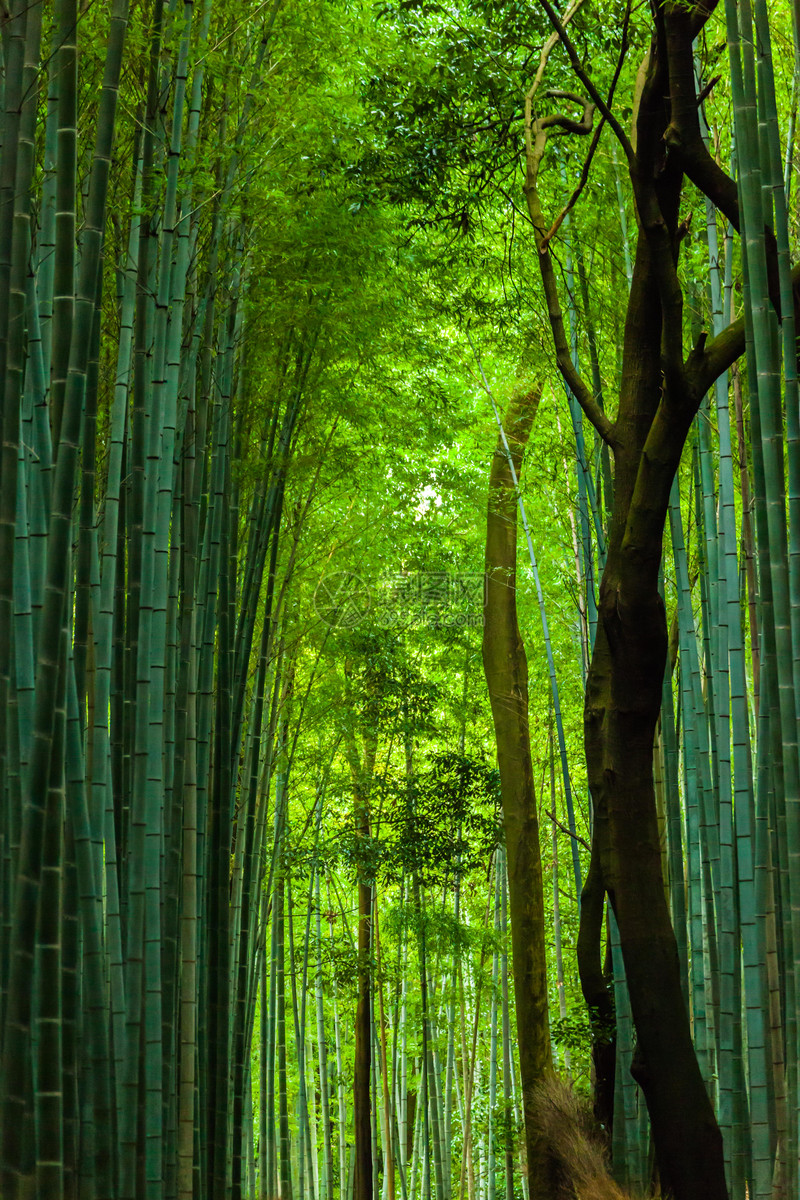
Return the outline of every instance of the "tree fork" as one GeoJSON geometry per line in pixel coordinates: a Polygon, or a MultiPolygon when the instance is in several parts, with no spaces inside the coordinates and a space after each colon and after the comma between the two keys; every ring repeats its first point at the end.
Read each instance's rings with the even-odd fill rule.
{"type": "MultiPolygon", "coordinates": [[[[581,399],[584,410],[615,455],[615,477],[607,559],[601,583],[597,635],[587,681],[585,708],[585,754],[594,810],[591,893],[581,915],[579,966],[586,998],[599,995],[597,893],[607,892],[616,916],[638,1042],[634,1071],[648,1104],[662,1184],[676,1200],[723,1200],[727,1197],[721,1137],[697,1062],[681,987],[677,946],[665,898],[653,775],[653,750],[667,651],[667,628],[657,580],[669,494],[688,432],[703,394],[744,349],[741,325],[735,322],[708,344],[704,335],[685,358],[683,347],[683,295],[676,268],[682,229],[679,212],[686,161],[670,133],[693,126],[686,114],[697,102],[694,80],[683,68],[691,59],[691,41],[714,7],[665,5],[655,11],[656,24],[634,120],[635,141],[629,141],[595,87],[548,0],[541,0],[584,88],[616,133],[628,160],[639,229],[625,328],[619,408],[611,429],[597,423],[591,393],[581,399]]],[[[539,245],[545,232],[536,186],[546,133],[544,120],[529,123],[526,133],[526,196],[539,245]]],[[[568,385],[588,390],[564,365],[563,325],[547,246],[539,257],[558,361],[568,385]]]]}

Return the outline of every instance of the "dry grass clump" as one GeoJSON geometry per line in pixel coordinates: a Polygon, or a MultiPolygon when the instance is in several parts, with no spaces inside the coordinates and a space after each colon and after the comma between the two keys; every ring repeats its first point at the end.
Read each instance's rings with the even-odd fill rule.
{"type": "Polygon", "coordinates": [[[550,1176],[555,1190],[553,1200],[631,1200],[629,1194],[622,1190],[610,1175],[604,1147],[595,1129],[591,1114],[571,1086],[554,1074],[549,1076],[537,1087],[533,1098],[537,1128],[550,1165],[550,1176]]]}

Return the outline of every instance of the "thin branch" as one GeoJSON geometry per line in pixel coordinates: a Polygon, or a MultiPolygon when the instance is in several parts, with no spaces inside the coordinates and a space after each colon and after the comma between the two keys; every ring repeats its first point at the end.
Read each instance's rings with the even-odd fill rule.
{"type": "MultiPolygon", "coordinates": [[[[575,397],[585,415],[602,439],[612,448],[616,444],[615,427],[597,402],[591,390],[575,368],[567,340],[550,251],[546,249],[537,255],[539,261],[556,353],[557,364],[567,386],[575,397]]],[[[535,185],[531,185],[526,191],[538,249],[543,235],[543,222],[535,185]]]]}
{"type": "MultiPolygon", "coordinates": [[[[587,182],[593,157],[599,142],[606,116],[601,116],[586,157],[578,184],[566,206],[560,212],[549,231],[542,240],[542,247],[546,248],[565,218],[574,206],[587,182]]],[[[607,101],[608,107],[611,106],[627,49],[630,12],[630,0],[626,8],[619,54],[607,101]]],[[[581,103],[580,98],[569,93],[551,90],[546,94],[553,97],[566,97],[581,103]]],[[[588,119],[593,115],[593,105],[588,119]]],[[[584,119],[589,109],[584,112],[584,119]]]]}
{"type": "MultiPolygon", "coordinates": [[[[745,329],[744,316],[731,323],[709,342],[705,334],[701,335],[688,357],[685,366],[687,375],[691,381],[693,394],[702,398],[719,376],[732,367],[745,351],[745,329]]],[[[791,277],[795,298],[800,287],[800,262],[792,268],[791,277]]],[[[798,306],[795,299],[796,312],[798,306]]]]}
{"type": "Polygon", "coordinates": [[[545,815],[564,833],[576,841],[591,853],[591,847],[585,839],[577,833],[573,833],[568,827],[564,826],[554,813],[549,810],[545,809],[545,815]]]}
{"type": "Polygon", "coordinates": [[[720,375],[731,367],[736,360],[745,352],[745,331],[744,318],[740,317],[725,328],[709,343],[702,335],[687,358],[686,370],[694,385],[693,389],[701,398],[720,375]]]}
{"type": "Polygon", "coordinates": [[[697,97],[697,104],[698,109],[708,97],[716,85],[721,80],[722,76],[720,75],[716,75],[703,87],[697,97]]]}
{"type": "MultiPolygon", "coordinates": [[[[552,118],[545,118],[526,129],[526,156],[527,164],[525,194],[537,248],[540,268],[556,354],[557,364],[566,385],[577,400],[582,410],[601,438],[610,446],[615,446],[615,427],[601,408],[592,392],[575,367],[567,339],[550,250],[543,242],[546,229],[537,187],[538,170],[547,140],[547,130],[543,120],[549,121],[552,127],[552,118]]],[[[580,97],[572,97],[581,103],[586,103],[580,97]]]]}
{"type": "Polygon", "coordinates": [[[569,213],[577,202],[588,180],[591,163],[601,135],[605,119],[602,116],[593,136],[587,156],[585,160],[579,181],[569,200],[559,213],[550,229],[543,237],[540,248],[540,252],[547,249],[551,240],[557,232],[564,219],[569,213]]]}
{"type": "MultiPolygon", "coordinates": [[[[533,81],[526,95],[526,104],[531,104],[534,97],[542,81],[550,54],[558,42],[559,35],[556,31],[548,39],[541,51],[539,65],[533,81]]],[[[563,26],[567,26],[583,4],[585,0],[571,0],[562,18],[563,26]]]]}
{"type": "Polygon", "coordinates": [[[513,210],[525,221],[529,224],[532,224],[529,214],[522,209],[514,200],[508,191],[500,185],[497,185],[499,190],[509,203],[513,210]]]}
{"type": "Polygon", "coordinates": [[[538,0],[550,20],[558,37],[567,52],[572,68],[593,101],[610,125],[621,145],[631,166],[635,165],[635,152],[626,133],[582,65],[576,50],[557,14],[548,0],[538,0]]]}
{"type": "Polygon", "coordinates": [[[586,117],[580,121],[576,121],[561,113],[553,114],[536,122],[537,126],[541,129],[561,128],[566,133],[585,136],[591,132],[592,126],[591,117],[596,106],[588,103],[586,111],[591,114],[587,123],[586,117]]]}
{"type": "MultiPolygon", "coordinates": [[[[526,155],[529,161],[533,153],[532,136],[532,110],[533,100],[543,79],[549,56],[559,39],[559,35],[554,32],[546,42],[541,52],[539,64],[534,79],[524,96],[524,132],[526,155]]],[[[583,4],[585,0],[571,0],[563,16],[563,26],[566,27],[583,4]]]]}
{"type": "Polygon", "coordinates": [[[614,425],[599,405],[592,392],[575,367],[567,340],[550,251],[546,248],[542,252],[543,223],[536,185],[532,183],[526,190],[537,246],[539,262],[556,353],[557,364],[567,386],[577,400],[585,415],[600,436],[612,448],[616,441],[614,425]]]}

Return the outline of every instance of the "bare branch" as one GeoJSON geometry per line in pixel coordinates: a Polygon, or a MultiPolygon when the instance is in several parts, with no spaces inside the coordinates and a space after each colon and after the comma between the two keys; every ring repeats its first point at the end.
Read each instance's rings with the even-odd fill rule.
{"type": "Polygon", "coordinates": [[[631,166],[635,163],[635,154],[629,138],[606,102],[583,67],[576,50],[557,14],[548,0],[538,0],[550,20],[558,37],[567,52],[573,70],[617,137],[631,166]]]}
{"type": "Polygon", "coordinates": [[[705,394],[719,376],[729,369],[745,350],[745,319],[741,317],[724,328],[711,342],[699,339],[687,359],[686,369],[694,384],[693,390],[701,397],[705,394]]]}
{"type": "MultiPolygon", "coordinates": [[[[542,81],[550,53],[559,40],[559,35],[554,32],[546,42],[541,52],[539,64],[534,79],[524,96],[524,132],[526,153],[529,163],[533,154],[532,131],[532,110],[533,100],[542,81]]],[[[566,27],[586,0],[571,0],[563,16],[563,26],[566,27]]]]}
{"type": "Polygon", "coordinates": [[[566,132],[578,135],[587,135],[592,131],[593,117],[596,106],[592,103],[578,97],[572,97],[584,106],[584,112],[581,121],[576,121],[563,114],[553,114],[547,117],[539,119],[536,124],[541,130],[557,127],[563,128],[566,132]]]}
{"type": "Polygon", "coordinates": [[[589,151],[583,165],[580,179],[569,200],[557,216],[550,229],[542,239],[540,250],[547,249],[550,241],[555,235],[564,219],[575,205],[588,180],[591,163],[600,138],[605,119],[601,118],[593,136],[589,151]]]}
{"type": "MultiPolygon", "coordinates": [[[[701,336],[686,361],[686,370],[696,394],[702,397],[714,383],[719,376],[732,367],[745,351],[745,319],[741,317],[731,323],[709,342],[705,334],[701,336]]],[[[800,309],[800,262],[792,268],[791,277],[796,317],[800,309]]]]}
{"type": "MultiPolygon", "coordinates": [[[[560,212],[549,231],[542,240],[542,247],[546,248],[566,216],[573,208],[588,180],[591,163],[601,135],[606,118],[602,116],[593,136],[589,151],[583,166],[579,182],[566,206],[560,212]]],[[[608,104],[611,105],[627,47],[627,33],[630,8],[630,2],[627,6],[619,57],[609,93],[608,104]]],[[[553,97],[567,97],[578,103],[586,103],[581,98],[571,93],[563,92],[553,89],[546,94],[553,97]]],[[[594,107],[592,104],[591,109],[587,106],[584,113],[584,119],[593,117],[594,107]]]]}
{"type": "Polygon", "coordinates": [[[566,99],[578,105],[585,107],[589,103],[584,96],[566,90],[553,88],[548,90],[544,93],[547,98],[560,99],[566,99]]]}
{"type": "Polygon", "coordinates": [[[545,225],[535,179],[529,172],[525,187],[525,192],[537,247],[540,268],[559,370],[566,384],[577,400],[584,413],[603,440],[613,448],[615,442],[615,427],[601,408],[589,387],[574,366],[567,338],[559,299],[557,282],[549,249],[543,243],[545,225]]]}
{"type": "Polygon", "coordinates": [[[698,109],[709,96],[716,85],[721,80],[722,76],[720,75],[716,75],[703,87],[697,97],[697,103],[698,109]]]}
{"type": "MultiPolygon", "coordinates": [[[[524,187],[530,220],[533,225],[540,269],[559,369],[566,384],[578,401],[586,416],[603,440],[610,446],[614,446],[614,426],[600,407],[591,390],[579,374],[573,363],[566,335],[558,293],[558,287],[549,250],[543,243],[546,229],[537,187],[538,171],[547,141],[547,128],[543,121],[550,121],[552,127],[552,118],[547,118],[526,125],[526,182],[524,187]]],[[[576,101],[586,104],[581,98],[575,97],[576,101]]]]}
{"type": "Polygon", "coordinates": [[[574,833],[557,818],[554,813],[549,810],[545,809],[545,815],[563,832],[583,846],[587,851],[591,852],[591,848],[588,842],[578,834],[574,833]]]}
{"type": "MultiPolygon", "coordinates": [[[[533,121],[531,109],[532,89],[526,98],[526,174],[525,193],[536,242],[539,262],[559,369],[566,385],[601,438],[612,448],[616,443],[615,425],[606,415],[592,391],[577,370],[573,362],[566,335],[555,273],[548,245],[567,213],[576,201],[586,181],[594,152],[602,127],[602,122],[595,133],[578,189],[549,232],[543,215],[537,187],[538,173],[548,137],[548,130],[556,126],[584,135],[590,131],[594,110],[597,105],[574,93],[554,90],[547,94],[554,98],[565,99],[583,106],[584,112],[580,123],[558,114],[533,121]]],[[[609,99],[609,104],[623,63],[621,53],[616,69],[609,99]]],[[[623,34],[623,45],[627,41],[627,11],[623,34]]]]}
{"type": "MultiPolygon", "coordinates": [[[[699,117],[699,107],[716,82],[716,77],[697,94],[692,42],[699,13],[708,17],[715,6],[716,0],[705,0],[690,11],[675,2],[665,12],[664,29],[669,68],[671,117],[663,139],[685,174],[725,217],[737,232],[741,232],[738,192],[735,180],[722,169],[710,152],[702,136],[699,117]]],[[[781,317],[780,295],[775,234],[769,224],[764,225],[770,298],[777,314],[781,317]]]]}
{"type": "MultiPolygon", "coordinates": [[[[526,106],[530,106],[543,78],[549,56],[559,39],[558,32],[552,34],[545,43],[540,55],[540,59],[536,74],[532,83],[526,94],[526,106]]],[[[586,0],[571,0],[562,18],[563,26],[567,26],[586,0]]]]}

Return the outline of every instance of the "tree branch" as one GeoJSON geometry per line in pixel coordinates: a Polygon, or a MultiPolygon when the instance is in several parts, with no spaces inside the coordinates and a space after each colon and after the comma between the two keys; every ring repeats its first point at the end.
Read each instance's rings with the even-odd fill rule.
{"type": "MultiPolygon", "coordinates": [[[[701,102],[715,81],[709,82],[698,97],[692,41],[696,34],[697,15],[704,12],[706,20],[716,4],[716,0],[706,0],[690,11],[678,3],[671,3],[664,12],[664,30],[669,69],[671,116],[664,137],[665,143],[686,175],[723,215],[737,232],[741,233],[739,202],[736,182],[714,159],[702,137],[699,114],[701,102]]],[[[776,237],[770,226],[764,225],[770,298],[780,320],[781,316],[776,237]]]]}
{"type": "MultiPolygon", "coordinates": [[[[530,122],[530,105],[526,102],[526,124],[525,137],[526,159],[526,181],[524,189],[538,253],[538,257],[556,353],[557,364],[565,383],[577,400],[584,413],[602,439],[612,447],[615,443],[614,427],[573,364],[565,329],[558,293],[558,287],[549,250],[545,241],[546,227],[537,188],[538,171],[547,141],[548,129],[558,125],[566,127],[568,118],[552,116],[530,122]]],[[[568,122],[581,134],[587,133],[595,105],[572,93],[559,94],[585,107],[582,122],[568,122]]]]}
{"type": "MultiPolygon", "coordinates": [[[[594,133],[587,156],[584,162],[579,182],[570,199],[558,215],[542,242],[542,248],[546,248],[565,218],[574,206],[587,182],[591,165],[606,118],[602,116],[594,133]]],[[[627,34],[630,5],[627,5],[620,52],[609,92],[608,104],[611,105],[621,70],[627,45],[627,34]]],[[[552,89],[545,94],[555,98],[566,97],[578,103],[587,103],[582,98],[570,93],[552,89]]],[[[584,112],[584,123],[588,121],[590,127],[595,106],[586,105],[584,112]]]]}
{"type": "Polygon", "coordinates": [[[572,68],[593,101],[613,130],[619,141],[631,166],[635,163],[635,154],[629,138],[606,102],[583,67],[576,50],[558,16],[548,0],[538,0],[546,13],[555,31],[567,52],[572,68]]]}
{"type": "Polygon", "coordinates": [[[702,398],[719,376],[729,369],[745,350],[745,319],[741,317],[724,328],[710,343],[700,339],[689,355],[686,364],[687,373],[692,382],[692,392],[702,398]]]}
{"type": "MultiPolygon", "coordinates": [[[[597,402],[592,392],[574,366],[566,334],[558,293],[558,289],[550,251],[544,243],[545,225],[536,184],[536,175],[529,162],[525,191],[530,217],[533,225],[539,263],[556,353],[557,364],[566,384],[577,400],[584,413],[599,435],[612,448],[616,441],[614,426],[597,402]]],[[[537,133],[537,141],[541,141],[541,146],[535,166],[538,166],[547,132],[540,129],[537,133]]]]}
{"type": "MultiPolygon", "coordinates": [[[[543,78],[549,56],[559,39],[559,32],[554,32],[546,41],[541,51],[539,64],[533,81],[525,96],[525,103],[528,114],[534,98],[543,78]]],[[[566,27],[583,4],[585,0],[571,0],[562,18],[563,26],[566,27]]]]}
{"type": "MultiPolygon", "coordinates": [[[[610,107],[611,99],[604,100],[581,63],[576,50],[548,0],[539,1],[559,35],[569,57],[573,70],[617,136],[626,154],[640,220],[650,246],[654,269],[662,304],[663,335],[662,340],[662,366],[668,382],[674,391],[681,394],[686,386],[683,363],[683,294],[677,275],[673,240],[660,206],[655,181],[648,172],[642,171],[636,152],[610,107]]],[[[612,90],[618,76],[621,64],[621,55],[612,90]]],[[[627,28],[627,14],[623,35],[624,40],[627,28]]]]}
{"type": "Polygon", "coordinates": [[[591,163],[600,138],[605,120],[602,116],[593,136],[587,156],[584,162],[579,181],[569,200],[557,216],[550,229],[542,239],[540,250],[547,249],[550,241],[555,235],[564,219],[575,205],[588,180],[591,163]]]}
{"type": "Polygon", "coordinates": [[[596,105],[581,98],[570,95],[569,98],[584,106],[584,113],[581,121],[576,121],[563,114],[555,114],[539,119],[536,123],[541,130],[556,127],[564,128],[565,132],[580,135],[588,135],[592,129],[592,119],[596,105]]]}
{"type": "MultiPolygon", "coordinates": [[[[533,124],[532,111],[533,101],[543,78],[549,56],[559,39],[559,33],[553,33],[546,41],[541,51],[539,64],[534,78],[524,97],[524,137],[526,157],[529,168],[533,159],[534,152],[533,137],[533,124]]],[[[566,27],[584,2],[584,0],[571,0],[563,16],[563,26],[566,27]]]]}
{"type": "Polygon", "coordinates": [[[718,0],[699,0],[690,8],[691,26],[691,37],[693,41],[696,38],[709,19],[713,12],[717,6],[718,0]]]}
{"type": "Polygon", "coordinates": [[[650,259],[650,271],[657,287],[661,308],[661,366],[669,393],[676,396],[683,395],[687,385],[684,370],[683,329],[683,292],[677,273],[677,256],[680,239],[678,218],[682,174],[654,158],[654,150],[660,141],[666,122],[663,91],[664,62],[657,46],[650,56],[636,120],[637,148],[631,168],[630,175],[641,230],[647,241],[650,259]]]}
{"type": "Polygon", "coordinates": [[[544,809],[546,816],[564,833],[576,841],[588,851],[591,852],[591,846],[583,837],[576,833],[573,834],[571,830],[560,821],[552,811],[544,809]]]}
{"type": "Polygon", "coordinates": [[[715,161],[704,141],[700,130],[699,109],[700,100],[696,91],[695,68],[692,40],[692,14],[687,8],[671,3],[664,11],[664,34],[668,65],[670,108],[670,121],[664,136],[665,143],[677,157],[686,175],[715,205],[738,231],[740,219],[737,186],[735,182],[715,161]]]}

